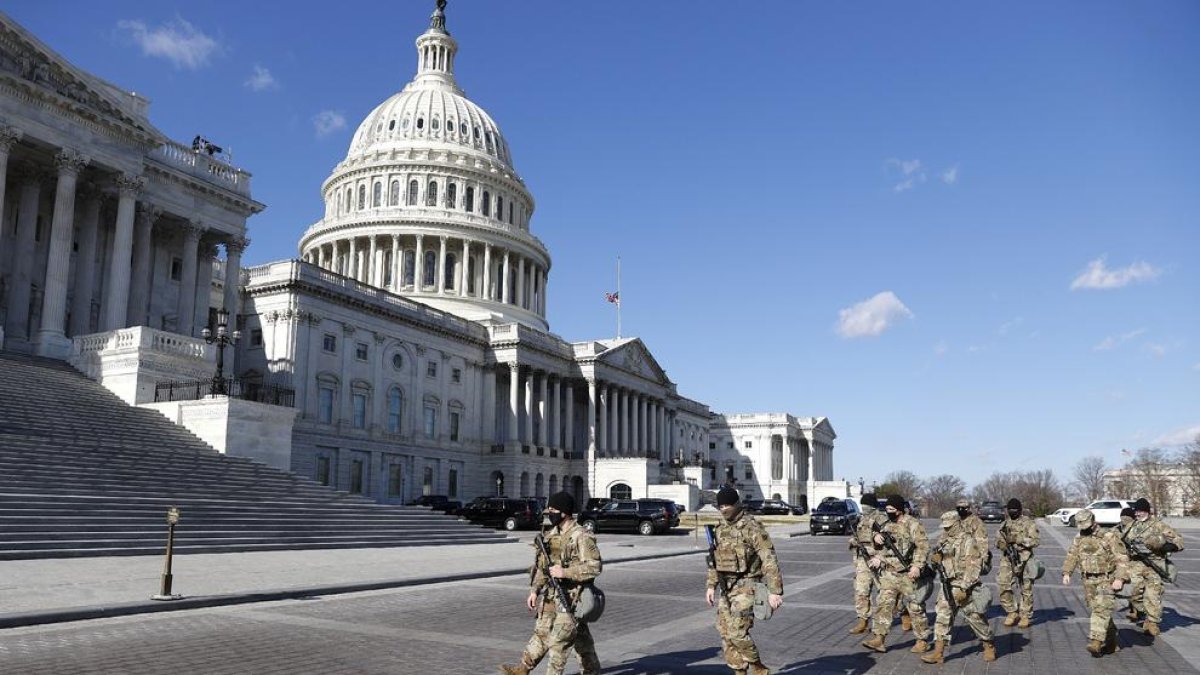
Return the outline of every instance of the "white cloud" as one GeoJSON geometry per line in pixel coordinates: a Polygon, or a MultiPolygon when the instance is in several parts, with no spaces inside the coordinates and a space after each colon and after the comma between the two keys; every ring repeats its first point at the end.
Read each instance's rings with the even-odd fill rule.
{"type": "Polygon", "coordinates": [[[1158,358],[1164,357],[1171,348],[1167,345],[1156,343],[1146,343],[1145,348],[1154,356],[1158,358]]]}
{"type": "Polygon", "coordinates": [[[1128,341],[1145,333],[1146,329],[1142,328],[1119,335],[1110,336],[1106,337],[1099,343],[1093,347],[1093,351],[1105,351],[1110,350],[1128,341]]]}
{"type": "Polygon", "coordinates": [[[913,317],[913,313],[904,305],[892,291],[884,291],[866,300],[839,311],[839,319],[837,331],[842,337],[849,338],[872,336],[878,336],[901,319],[913,317]]]}
{"type": "Polygon", "coordinates": [[[913,188],[916,184],[925,182],[927,177],[919,159],[905,160],[891,158],[886,161],[887,166],[893,168],[892,175],[901,179],[893,187],[893,191],[899,193],[913,188]]]}
{"type": "Polygon", "coordinates": [[[1024,318],[1019,316],[1001,325],[998,330],[998,335],[1006,335],[1007,333],[1023,324],[1024,318]]]}
{"type": "Polygon", "coordinates": [[[150,29],[142,20],[123,20],[118,22],[117,27],[131,37],[140,47],[144,55],[164,58],[171,62],[175,67],[196,70],[206,65],[212,56],[221,52],[222,48],[217,41],[206,35],[182,18],[176,18],[175,20],[150,29]]]}
{"type": "Polygon", "coordinates": [[[250,77],[245,81],[244,85],[257,92],[274,89],[278,89],[280,86],[278,82],[267,68],[256,64],[250,77]]]}
{"type": "Polygon", "coordinates": [[[1151,446],[1160,447],[1182,446],[1195,441],[1200,434],[1200,425],[1193,425],[1195,426],[1176,430],[1158,437],[1150,443],[1151,446]]]}
{"type": "Polygon", "coordinates": [[[942,172],[941,177],[942,180],[945,184],[952,185],[956,183],[958,179],[959,166],[957,164],[942,172]]]}
{"type": "Polygon", "coordinates": [[[934,348],[934,354],[939,357],[944,355],[948,352],[949,348],[947,341],[943,340],[937,343],[934,348]]]}
{"type": "Polygon", "coordinates": [[[325,110],[318,113],[313,119],[314,128],[318,137],[323,137],[335,131],[346,128],[346,120],[342,112],[330,110],[325,110]]]}
{"type": "Polygon", "coordinates": [[[1106,258],[1102,256],[1090,262],[1085,270],[1078,275],[1071,283],[1070,290],[1091,289],[1112,289],[1124,287],[1130,284],[1153,280],[1160,276],[1161,271],[1148,263],[1143,261],[1136,262],[1127,267],[1109,270],[1106,266],[1106,258]]]}

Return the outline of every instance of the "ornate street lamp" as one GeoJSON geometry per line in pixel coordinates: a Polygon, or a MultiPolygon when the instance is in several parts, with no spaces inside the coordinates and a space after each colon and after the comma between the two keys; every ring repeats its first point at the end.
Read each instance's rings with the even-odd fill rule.
{"type": "Polygon", "coordinates": [[[228,395],[223,371],[223,353],[226,346],[230,344],[236,344],[241,338],[240,330],[234,330],[231,335],[228,331],[228,321],[229,315],[228,310],[222,307],[218,310],[217,315],[216,333],[205,327],[202,331],[202,336],[208,344],[216,344],[218,351],[217,369],[212,384],[212,395],[228,395]]]}

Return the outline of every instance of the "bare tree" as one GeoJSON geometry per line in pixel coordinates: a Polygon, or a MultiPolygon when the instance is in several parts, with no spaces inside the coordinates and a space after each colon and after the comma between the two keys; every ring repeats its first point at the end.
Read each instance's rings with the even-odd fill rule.
{"type": "Polygon", "coordinates": [[[882,498],[886,498],[889,494],[898,494],[907,499],[916,499],[920,494],[924,484],[918,476],[906,470],[892,472],[886,475],[884,481],[878,488],[877,494],[882,498]]]}
{"type": "Polygon", "coordinates": [[[972,490],[972,499],[976,504],[991,500],[1004,502],[1014,494],[1013,490],[1018,474],[1014,472],[995,472],[972,490]]]}
{"type": "Polygon", "coordinates": [[[1195,515],[1200,512],[1200,434],[1198,434],[1192,442],[1183,446],[1176,457],[1183,474],[1181,478],[1181,493],[1185,515],[1195,515]]]}
{"type": "Polygon", "coordinates": [[[1163,448],[1143,448],[1138,450],[1134,458],[1126,467],[1132,496],[1147,498],[1158,513],[1168,514],[1172,508],[1171,491],[1171,479],[1169,472],[1171,466],[1168,453],[1163,448]]]}
{"type": "Polygon", "coordinates": [[[1089,456],[1080,460],[1073,469],[1074,491],[1081,497],[1083,502],[1091,502],[1103,496],[1105,492],[1104,475],[1108,469],[1102,457],[1094,456],[1089,456]]]}
{"type": "Polygon", "coordinates": [[[1026,513],[1035,517],[1041,517],[1059,508],[1064,500],[1062,486],[1051,470],[1044,469],[1035,471],[1023,472],[1016,475],[1013,487],[1013,494],[1022,502],[1022,506],[1026,513]]]}
{"type": "Polygon", "coordinates": [[[930,478],[921,494],[923,502],[923,512],[925,516],[934,516],[953,508],[958,499],[964,496],[966,492],[966,484],[961,478],[947,473],[930,478]]]}

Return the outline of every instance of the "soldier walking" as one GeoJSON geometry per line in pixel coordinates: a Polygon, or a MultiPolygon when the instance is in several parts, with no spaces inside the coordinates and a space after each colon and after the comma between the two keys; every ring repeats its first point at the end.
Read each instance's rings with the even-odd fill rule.
{"type": "Polygon", "coordinates": [[[1011,498],[1006,505],[1007,518],[997,534],[996,548],[1002,552],[997,578],[1000,591],[1000,603],[1007,615],[1003,624],[1008,627],[1015,625],[1022,629],[1028,628],[1032,622],[1034,573],[1028,569],[1028,562],[1033,556],[1032,550],[1040,545],[1040,533],[1036,523],[1022,512],[1022,504],[1017,498],[1011,498]],[[1021,591],[1020,604],[1015,603],[1013,587],[1014,581],[1019,584],[1021,591]]]}
{"type": "Polygon", "coordinates": [[[974,513],[971,503],[967,498],[958,499],[955,509],[960,518],[964,532],[973,537],[985,557],[985,568],[991,569],[991,551],[988,544],[988,537],[985,525],[980,517],[974,513]]]}
{"type": "Polygon", "coordinates": [[[871,613],[871,591],[878,588],[877,572],[869,567],[867,563],[877,553],[878,549],[873,540],[875,526],[881,527],[888,519],[878,508],[878,501],[875,493],[865,493],[860,499],[863,515],[850,538],[849,547],[855,559],[854,596],[854,605],[858,622],[848,631],[852,634],[862,634],[868,630],[871,613]]]}
{"type": "Polygon", "coordinates": [[[1090,613],[1088,652],[1095,658],[1118,650],[1116,628],[1112,618],[1115,593],[1121,590],[1129,575],[1126,547],[1116,531],[1099,531],[1092,511],[1085,509],[1074,515],[1079,532],[1073,541],[1064,563],[1062,581],[1064,585],[1070,585],[1072,575],[1077,566],[1080,570],[1083,582],[1085,604],[1090,613]]]}
{"type": "Polygon", "coordinates": [[[712,565],[707,573],[705,598],[709,606],[718,606],[717,628],[722,640],[724,656],[727,664],[733,672],[739,675],[768,675],[769,671],[762,661],[757,647],[749,633],[754,621],[755,585],[764,582],[768,592],[768,603],[773,611],[783,604],[782,578],[773,544],[764,527],[755,519],[744,512],[737,491],[728,485],[718,491],[717,504],[723,518],[715,530],[716,539],[712,565]]]}
{"type": "Polygon", "coordinates": [[[928,651],[930,633],[922,597],[918,593],[918,581],[927,562],[929,545],[926,531],[918,519],[904,513],[904,498],[894,494],[888,497],[885,511],[888,522],[876,530],[873,540],[878,550],[868,563],[871,569],[880,571],[879,588],[872,624],[873,637],[861,643],[865,648],[879,652],[886,652],[885,640],[891,626],[894,611],[898,601],[902,601],[908,609],[914,634],[918,638],[912,649],[915,654],[928,651]]]}
{"type": "Polygon", "coordinates": [[[987,607],[981,609],[970,602],[973,591],[981,584],[980,573],[984,556],[975,539],[963,529],[961,519],[956,511],[947,511],[941,515],[942,534],[931,556],[931,561],[942,577],[942,588],[938,591],[933,651],[922,655],[921,660],[929,664],[943,663],[945,650],[951,644],[951,634],[956,614],[961,610],[967,623],[981,642],[984,661],[995,661],[996,655],[991,627],[983,615],[987,607]]]}
{"type": "Polygon", "coordinates": [[[527,609],[538,613],[534,632],[524,650],[519,664],[499,666],[504,675],[528,675],[549,653],[548,675],[563,674],[572,647],[579,654],[583,675],[599,675],[601,667],[588,626],[577,620],[573,613],[583,586],[591,582],[602,572],[602,561],[593,535],[574,521],[575,500],[568,492],[560,491],[549,498],[545,512],[552,526],[546,540],[550,555],[550,561],[540,561],[540,553],[536,556],[530,592],[526,600],[527,609]],[[542,570],[548,566],[548,574],[564,589],[570,604],[564,607],[551,588],[550,580],[542,570]]]}
{"type": "Polygon", "coordinates": [[[1147,499],[1139,498],[1134,505],[1134,520],[1125,531],[1123,538],[1130,552],[1130,578],[1132,586],[1130,596],[1131,620],[1144,619],[1142,629],[1146,635],[1153,637],[1159,634],[1162,615],[1163,582],[1169,570],[1168,554],[1183,550],[1183,537],[1158,517],[1151,515],[1151,505],[1147,499]]]}

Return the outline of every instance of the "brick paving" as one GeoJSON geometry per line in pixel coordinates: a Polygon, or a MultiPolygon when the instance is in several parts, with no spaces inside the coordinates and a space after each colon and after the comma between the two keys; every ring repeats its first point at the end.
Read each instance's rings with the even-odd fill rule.
{"type": "MultiPolygon", "coordinates": [[[[533,625],[523,606],[528,580],[522,574],[314,598],[0,630],[0,672],[72,674],[341,674],[494,673],[496,663],[515,660],[533,625]]],[[[1200,584],[1200,552],[1186,551],[1175,558],[1181,566],[1180,587],[1168,587],[1164,634],[1153,644],[1122,619],[1118,619],[1123,649],[1116,655],[1094,660],[1084,650],[1087,626],[1078,580],[1069,588],[1059,584],[1058,571],[1073,530],[1043,525],[1042,555],[1049,574],[1035,588],[1035,626],[1025,631],[1003,627],[998,606],[990,614],[1000,659],[985,665],[969,629],[959,623],[945,665],[928,667],[907,651],[914,640],[894,625],[886,654],[867,653],[847,631],[852,621],[849,555],[842,537],[777,539],[787,589],[784,608],[771,621],[759,623],[754,632],[766,661],[776,673],[1150,673],[1197,673],[1200,646],[1200,584]]],[[[718,652],[713,612],[703,602],[704,559],[701,555],[610,564],[601,578],[610,599],[606,616],[592,628],[608,675],[683,673],[701,675],[728,673],[718,652]]]]}

